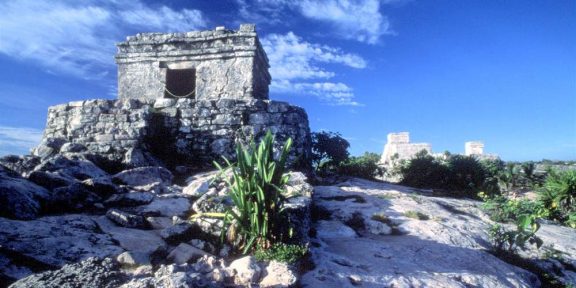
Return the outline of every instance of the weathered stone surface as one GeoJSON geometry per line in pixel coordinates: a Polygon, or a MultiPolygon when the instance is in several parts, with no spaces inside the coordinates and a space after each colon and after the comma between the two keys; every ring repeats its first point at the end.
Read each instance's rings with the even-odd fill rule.
{"type": "Polygon", "coordinates": [[[147,192],[129,192],[131,193],[117,194],[113,195],[104,202],[107,206],[114,207],[125,207],[138,206],[148,204],[153,201],[155,197],[153,193],[147,192]]]}
{"type": "Polygon", "coordinates": [[[145,220],[143,216],[135,215],[115,209],[111,209],[106,213],[106,217],[114,222],[119,225],[124,227],[131,228],[135,228],[144,229],[148,228],[147,222],[145,220]]]}
{"type": "Polygon", "coordinates": [[[29,276],[14,283],[9,287],[14,288],[58,287],[67,288],[75,288],[79,287],[92,288],[116,288],[127,280],[127,276],[119,271],[117,263],[109,258],[103,260],[93,257],[85,260],[79,263],[65,265],[59,270],[46,272],[29,276]]]}
{"type": "Polygon", "coordinates": [[[164,185],[170,186],[173,178],[173,176],[171,172],[165,168],[161,167],[141,167],[137,168],[126,170],[112,176],[113,180],[115,182],[131,186],[140,186],[147,185],[159,182],[164,185]]]}
{"type": "Polygon", "coordinates": [[[249,286],[247,285],[257,284],[261,274],[261,269],[257,262],[253,256],[245,256],[230,263],[229,268],[234,269],[236,272],[234,280],[234,284],[249,286]]]}
{"type": "Polygon", "coordinates": [[[150,230],[144,230],[120,227],[104,216],[96,217],[95,220],[101,230],[117,242],[120,247],[130,252],[140,252],[149,255],[164,248],[166,244],[161,237],[160,237],[154,232],[150,230]]]}
{"type": "Polygon", "coordinates": [[[41,161],[40,157],[29,155],[20,156],[14,155],[8,155],[0,158],[0,165],[2,165],[9,169],[18,173],[21,175],[26,177],[41,161]]]}
{"type": "Polygon", "coordinates": [[[14,271],[22,270],[22,274],[18,278],[28,275],[33,272],[39,272],[43,270],[57,268],[69,263],[75,263],[92,256],[101,257],[113,256],[123,252],[122,248],[117,246],[109,235],[102,232],[90,216],[78,215],[67,215],[63,216],[56,216],[44,217],[29,221],[8,220],[0,217],[0,255],[5,255],[7,262],[0,261],[0,275],[13,275],[14,271]]]}
{"type": "Polygon", "coordinates": [[[197,237],[201,232],[197,225],[193,224],[185,223],[181,223],[165,229],[160,232],[160,236],[169,244],[174,245],[182,242],[186,242],[197,237]]]}
{"type": "Polygon", "coordinates": [[[50,190],[57,188],[71,185],[77,181],[68,177],[63,177],[58,174],[52,172],[38,171],[32,171],[29,176],[28,179],[36,184],[41,186],[50,190]]]}
{"type": "Polygon", "coordinates": [[[536,275],[506,263],[487,252],[489,245],[486,232],[490,225],[488,217],[478,209],[479,203],[470,200],[417,196],[411,188],[356,179],[352,179],[336,186],[316,186],[313,198],[324,218],[315,224],[316,236],[312,241],[312,258],[316,266],[313,270],[303,275],[300,283],[307,287],[350,287],[359,285],[369,287],[412,287],[425,285],[447,287],[473,286],[478,287],[538,287],[540,283],[536,275]],[[417,211],[430,216],[430,220],[419,220],[403,216],[406,211],[417,211]],[[386,235],[383,230],[370,229],[371,221],[381,222],[390,227],[390,234],[386,235]]]}
{"type": "Polygon", "coordinates": [[[34,168],[35,171],[42,171],[51,172],[63,177],[80,180],[85,180],[91,178],[107,177],[109,175],[93,163],[85,158],[80,156],[66,156],[58,155],[43,162],[34,168]]]}
{"type": "Polygon", "coordinates": [[[150,216],[164,216],[168,217],[177,216],[182,217],[186,216],[189,212],[191,207],[189,199],[184,197],[156,197],[152,202],[146,205],[140,206],[135,208],[134,212],[141,215],[150,216]]]}
{"type": "Polygon", "coordinates": [[[149,265],[150,263],[150,255],[140,252],[127,251],[127,252],[122,253],[116,257],[117,262],[123,265],[130,266],[134,266],[149,265]]]}
{"type": "Polygon", "coordinates": [[[262,280],[259,282],[261,288],[268,287],[272,287],[276,288],[285,287],[291,287],[296,284],[298,278],[297,274],[292,267],[285,263],[280,262],[273,260],[264,268],[262,280]]]}
{"type": "Polygon", "coordinates": [[[185,243],[181,243],[169,253],[166,259],[171,262],[176,264],[180,264],[191,263],[206,255],[210,255],[208,253],[202,250],[185,243]]]}
{"type": "Polygon", "coordinates": [[[0,165],[0,208],[0,216],[15,219],[35,219],[39,214],[43,205],[50,196],[48,190],[29,181],[12,171],[0,165]]]}

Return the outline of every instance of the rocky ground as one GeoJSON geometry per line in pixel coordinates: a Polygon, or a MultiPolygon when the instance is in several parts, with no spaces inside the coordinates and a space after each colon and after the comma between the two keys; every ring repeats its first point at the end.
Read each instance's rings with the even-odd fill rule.
{"type": "Polygon", "coordinates": [[[352,179],[333,186],[317,186],[313,197],[315,222],[313,226],[316,235],[312,240],[312,257],[316,267],[302,276],[301,284],[305,287],[537,287],[551,285],[540,280],[544,271],[567,285],[576,285],[576,230],[552,224],[543,224],[537,235],[543,239],[546,248],[534,248],[521,253],[532,272],[504,262],[489,252],[490,244],[487,232],[492,222],[479,208],[481,203],[477,201],[429,196],[430,192],[401,186],[358,179],[352,179]],[[551,256],[553,250],[562,251],[561,255],[551,256]]]}
{"type": "Polygon", "coordinates": [[[29,287],[211,287],[233,286],[286,287],[294,286],[319,287],[533,287],[549,285],[543,277],[544,272],[566,283],[576,283],[576,230],[551,224],[543,224],[538,234],[549,249],[532,249],[521,253],[527,261],[517,264],[529,270],[510,264],[489,253],[490,243],[486,232],[492,223],[479,208],[480,202],[461,199],[433,197],[427,191],[353,178],[332,186],[317,186],[313,188],[302,173],[292,173],[287,193],[294,195],[289,204],[291,219],[300,228],[295,234],[299,241],[310,244],[310,253],[307,272],[301,274],[296,267],[277,262],[258,262],[252,257],[233,256],[228,245],[220,245],[219,239],[222,223],[218,219],[200,218],[194,221],[187,220],[191,214],[224,210],[230,203],[224,182],[212,180],[217,173],[211,172],[191,176],[185,185],[175,185],[171,171],[161,167],[128,168],[119,172],[106,171],[85,154],[71,152],[46,159],[30,157],[0,157],[0,286],[29,287]]]}
{"type": "MultiPolygon", "coordinates": [[[[183,186],[174,184],[172,172],[162,167],[142,167],[129,169],[116,173],[108,173],[82,154],[69,153],[48,159],[38,159],[34,157],[6,157],[0,159],[0,261],[0,287],[38,287],[216,287],[236,285],[241,287],[256,284],[261,287],[288,286],[297,282],[297,273],[293,267],[277,262],[258,262],[251,256],[233,255],[229,246],[220,242],[222,220],[206,218],[188,219],[191,214],[222,211],[232,202],[227,195],[227,188],[222,181],[213,181],[218,171],[195,175],[183,186]]],[[[293,172],[288,188],[289,192],[298,196],[292,198],[288,206],[290,216],[298,226],[295,235],[302,241],[307,241],[310,224],[311,188],[303,174],[293,172]]]]}

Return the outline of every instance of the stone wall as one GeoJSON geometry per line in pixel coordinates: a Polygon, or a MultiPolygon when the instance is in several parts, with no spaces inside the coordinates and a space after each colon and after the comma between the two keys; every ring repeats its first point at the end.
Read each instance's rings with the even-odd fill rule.
{"type": "Polygon", "coordinates": [[[54,106],[49,109],[47,124],[42,142],[35,150],[33,154],[46,158],[59,152],[62,147],[71,148],[66,143],[75,144],[72,149],[102,156],[112,161],[129,167],[153,165],[158,160],[172,168],[180,165],[202,167],[211,166],[213,161],[223,157],[234,158],[234,145],[237,140],[245,142],[253,136],[259,139],[269,128],[276,136],[277,142],[284,142],[288,137],[293,138],[292,163],[298,158],[307,161],[310,155],[310,139],[307,115],[303,109],[283,102],[256,99],[248,100],[227,99],[213,100],[171,99],[158,99],[154,101],[142,101],[133,99],[123,100],[92,100],[75,102],[54,106]]]}
{"type": "Polygon", "coordinates": [[[250,24],[243,24],[238,31],[228,30],[223,27],[208,31],[195,31],[184,33],[143,33],[128,37],[126,41],[117,44],[118,50],[116,61],[118,65],[118,90],[120,99],[151,99],[164,98],[167,70],[193,69],[195,74],[195,95],[189,97],[198,100],[210,100],[222,98],[241,99],[268,99],[268,89],[271,79],[268,70],[269,66],[267,57],[258,39],[254,25],[250,24]]]}

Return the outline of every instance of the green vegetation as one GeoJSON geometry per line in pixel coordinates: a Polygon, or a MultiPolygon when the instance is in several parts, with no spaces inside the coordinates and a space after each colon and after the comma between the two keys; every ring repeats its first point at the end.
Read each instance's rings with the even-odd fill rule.
{"type": "Polygon", "coordinates": [[[539,196],[538,200],[549,212],[549,218],[566,224],[576,229],[576,171],[572,170],[559,172],[552,171],[548,176],[543,186],[539,191],[538,196],[539,196]]]}
{"type": "Polygon", "coordinates": [[[314,168],[317,173],[335,172],[340,163],[348,159],[350,153],[346,150],[351,146],[348,141],[341,137],[341,134],[332,132],[321,131],[321,132],[312,132],[312,163],[314,168]]]}
{"type": "Polygon", "coordinates": [[[485,168],[483,164],[474,157],[458,155],[446,155],[446,159],[436,158],[430,155],[425,150],[416,155],[413,159],[403,163],[399,169],[402,179],[401,183],[410,186],[420,188],[425,188],[442,189],[449,192],[450,196],[461,197],[470,197],[475,198],[477,193],[490,185],[490,190],[494,190],[498,187],[493,187],[493,177],[489,168],[485,168]]]}
{"type": "Polygon", "coordinates": [[[498,224],[493,225],[489,231],[489,235],[491,239],[494,251],[498,254],[507,253],[515,253],[519,249],[525,250],[526,246],[526,243],[534,244],[538,248],[542,247],[543,241],[534,234],[539,230],[540,226],[536,221],[536,217],[532,215],[521,215],[516,222],[516,230],[507,230],[498,224]]]}
{"type": "Polygon", "coordinates": [[[478,193],[479,197],[484,201],[483,208],[489,213],[492,220],[499,222],[509,222],[518,220],[523,215],[533,215],[539,218],[544,218],[562,223],[572,228],[576,228],[576,171],[572,170],[559,172],[555,171],[550,171],[543,186],[537,188],[538,198],[536,201],[525,199],[510,199],[504,195],[497,194],[488,196],[486,193],[478,193]]]}
{"type": "Polygon", "coordinates": [[[337,174],[363,178],[368,179],[376,179],[377,176],[382,176],[384,172],[382,168],[378,166],[380,155],[375,153],[365,152],[364,155],[357,157],[350,157],[348,150],[350,146],[349,142],[338,133],[322,131],[322,132],[312,132],[312,163],[316,173],[321,176],[325,176],[333,174],[337,174]]]}
{"type": "Polygon", "coordinates": [[[303,257],[308,253],[308,248],[303,245],[298,245],[281,243],[277,243],[267,249],[259,249],[255,251],[255,256],[258,261],[268,261],[275,260],[281,262],[289,263],[293,263],[297,261],[303,257]]]}
{"type": "Polygon", "coordinates": [[[430,218],[429,216],[423,213],[417,211],[413,211],[411,210],[403,213],[406,217],[419,220],[429,220],[430,218]]]}
{"type": "Polygon", "coordinates": [[[233,164],[226,159],[227,166],[226,170],[216,163],[214,164],[222,171],[231,170],[233,180],[225,180],[230,189],[230,196],[234,204],[233,208],[227,209],[224,220],[227,229],[223,229],[223,237],[227,236],[228,240],[244,253],[247,253],[256,246],[265,249],[288,238],[290,234],[287,216],[284,209],[285,197],[283,196],[284,188],[289,176],[284,175],[287,156],[293,140],[288,139],[284,145],[277,160],[274,159],[274,138],[269,130],[257,147],[253,140],[246,148],[241,144],[237,144],[236,148],[237,162],[233,164]]]}
{"type": "Polygon", "coordinates": [[[380,155],[373,153],[369,152],[365,152],[364,155],[357,157],[350,157],[344,161],[338,166],[338,170],[339,174],[368,179],[374,179],[379,176],[383,176],[384,172],[383,168],[379,167],[378,163],[380,159],[380,155]]]}

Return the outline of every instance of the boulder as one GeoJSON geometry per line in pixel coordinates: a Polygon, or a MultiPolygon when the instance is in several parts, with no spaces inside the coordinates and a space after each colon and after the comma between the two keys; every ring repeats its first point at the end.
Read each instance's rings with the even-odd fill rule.
{"type": "Polygon", "coordinates": [[[149,265],[150,263],[150,255],[149,255],[145,253],[132,251],[128,251],[122,253],[116,257],[117,262],[123,265],[123,266],[127,266],[131,267],[136,266],[149,265]]]}
{"type": "Polygon", "coordinates": [[[44,188],[33,183],[23,178],[17,173],[2,166],[0,166],[0,208],[0,216],[12,219],[34,219],[38,216],[44,203],[49,199],[50,195],[49,191],[44,188]]]}
{"type": "Polygon", "coordinates": [[[113,195],[104,202],[107,206],[112,207],[126,207],[139,206],[148,204],[153,201],[155,197],[153,193],[147,192],[129,192],[131,193],[117,194],[113,195]]]}
{"type": "Polygon", "coordinates": [[[197,238],[201,231],[197,225],[188,223],[181,223],[165,229],[160,232],[160,236],[169,244],[174,245],[184,242],[190,241],[192,239],[197,238]]]}
{"type": "Polygon", "coordinates": [[[115,209],[111,209],[106,213],[106,217],[114,222],[119,225],[125,227],[130,228],[147,229],[148,227],[147,223],[143,217],[138,215],[131,214],[126,212],[115,209]]]}
{"type": "Polygon", "coordinates": [[[8,155],[0,158],[0,164],[13,171],[14,171],[22,176],[26,177],[37,165],[41,163],[41,158],[36,156],[28,155],[23,156],[13,155],[8,155]]]}
{"type": "Polygon", "coordinates": [[[269,287],[279,288],[284,287],[293,287],[298,280],[298,275],[291,266],[285,263],[273,260],[266,266],[263,272],[263,276],[260,282],[260,287],[264,288],[269,287]]]}
{"type": "Polygon", "coordinates": [[[77,180],[73,178],[69,177],[64,177],[56,173],[43,171],[32,171],[28,177],[28,179],[36,184],[46,188],[50,190],[57,188],[71,185],[77,182],[77,180]]]}
{"type": "Polygon", "coordinates": [[[181,243],[169,253],[166,259],[171,262],[177,264],[193,263],[200,258],[206,255],[210,256],[208,253],[202,250],[185,243],[181,243]]]}
{"type": "Polygon", "coordinates": [[[215,177],[221,173],[218,171],[212,171],[210,172],[202,173],[194,175],[187,179],[188,185],[183,189],[183,193],[192,196],[199,197],[207,193],[211,187],[215,177]]]}
{"type": "Polygon", "coordinates": [[[91,257],[79,263],[69,264],[64,266],[60,269],[55,271],[49,271],[29,276],[14,283],[9,287],[14,288],[25,288],[48,287],[74,288],[78,287],[93,288],[115,288],[123,284],[127,280],[127,276],[120,271],[117,263],[111,259],[107,258],[102,260],[95,257],[91,257]]]}
{"type": "Polygon", "coordinates": [[[162,238],[157,235],[154,231],[148,230],[144,230],[122,227],[117,226],[116,224],[103,215],[94,219],[103,233],[107,234],[123,249],[129,252],[139,252],[148,255],[152,258],[152,255],[157,252],[164,250],[166,244],[162,238]]]}
{"type": "Polygon", "coordinates": [[[233,261],[229,266],[229,268],[234,269],[236,272],[234,279],[234,283],[238,285],[242,285],[247,286],[257,284],[261,273],[261,269],[256,260],[253,256],[246,256],[233,261]]]}
{"type": "Polygon", "coordinates": [[[0,278],[4,275],[14,278],[21,278],[35,272],[40,272],[47,269],[56,269],[66,264],[78,262],[91,256],[102,257],[117,255],[125,250],[117,246],[112,238],[107,234],[102,232],[90,216],[78,215],[66,215],[64,216],[56,216],[44,217],[28,221],[11,220],[4,218],[0,218],[0,255],[4,255],[5,260],[0,262],[0,278]]]}
{"type": "Polygon", "coordinates": [[[113,176],[113,180],[115,183],[122,184],[130,186],[142,186],[152,184],[157,182],[170,187],[173,177],[171,172],[165,168],[161,167],[150,166],[148,167],[140,167],[122,171],[123,172],[118,173],[113,176]]]}
{"type": "Polygon", "coordinates": [[[182,217],[186,216],[189,212],[190,208],[190,202],[188,198],[182,197],[156,197],[153,201],[148,204],[136,207],[134,213],[142,215],[151,216],[164,216],[168,217],[177,216],[182,217]]]}
{"type": "Polygon", "coordinates": [[[56,155],[56,156],[44,161],[33,169],[36,171],[42,171],[55,173],[62,177],[80,180],[85,180],[91,178],[95,178],[106,177],[108,174],[82,155],[67,156],[61,155],[56,155]]]}

